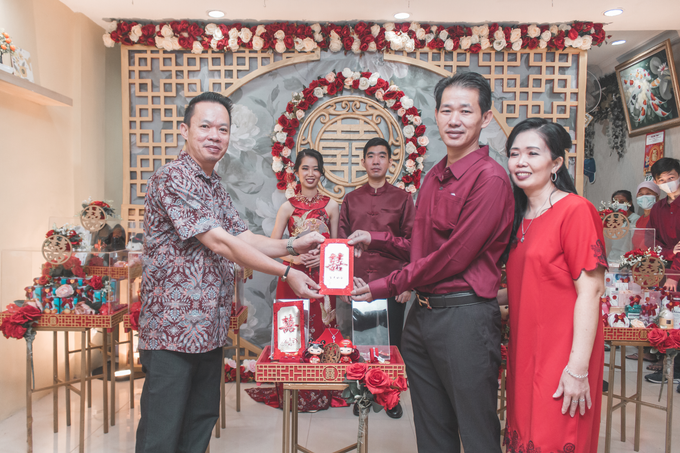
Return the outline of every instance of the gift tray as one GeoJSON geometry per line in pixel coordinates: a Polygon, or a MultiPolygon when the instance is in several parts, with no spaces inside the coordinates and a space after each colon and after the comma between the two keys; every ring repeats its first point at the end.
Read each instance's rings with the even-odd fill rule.
{"type": "Polygon", "coordinates": [[[647,344],[648,342],[647,338],[648,334],[651,329],[616,327],[604,327],[604,341],[611,341],[639,342],[647,344]]]}
{"type": "MultiPolygon", "coordinates": [[[[271,362],[270,357],[270,346],[266,346],[258,358],[255,379],[258,383],[294,382],[307,383],[330,383],[343,382],[346,368],[352,364],[330,363],[320,363],[316,364],[287,362],[271,362]]],[[[367,364],[369,368],[380,368],[393,380],[399,377],[405,377],[405,365],[397,347],[390,346],[390,364],[371,363],[367,364]]]]}
{"type": "MultiPolygon", "coordinates": [[[[120,307],[117,311],[109,315],[104,315],[96,314],[92,315],[70,314],[49,314],[43,313],[34,327],[38,330],[43,329],[95,328],[111,328],[121,323],[128,310],[127,304],[120,307]]],[[[3,312],[0,315],[0,324],[4,318],[12,315],[13,313],[3,312]]]]}

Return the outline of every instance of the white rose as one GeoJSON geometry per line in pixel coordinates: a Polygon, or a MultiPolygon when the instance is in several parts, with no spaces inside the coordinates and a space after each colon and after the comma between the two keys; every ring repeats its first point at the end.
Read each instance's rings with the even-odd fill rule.
{"type": "Polygon", "coordinates": [[[283,125],[282,127],[279,123],[275,123],[277,124],[274,127],[274,132],[277,133],[282,131],[283,129],[283,125]]]}
{"type": "Polygon", "coordinates": [[[494,33],[494,37],[497,41],[501,40],[505,41],[505,34],[501,28],[500,28],[494,33]]]}
{"type": "Polygon", "coordinates": [[[412,122],[415,126],[419,126],[422,122],[422,118],[420,116],[416,115],[414,116],[413,117],[412,122]]]}
{"type": "Polygon", "coordinates": [[[212,35],[214,39],[219,40],[221,40],[225,37],[224,36],[221,29],[219,28],[217,28],[213,33],[212,35]]]}
{"type": "Polygon", "coordinates": [[[295,38],[294,41],[294,49],[299,52],[302,51],[302,50],[304,46],[301,38],[295,38]]]}
{"type": "Polygon", "coordinates": [[[495,40],[493,44],[494,49],[499,52],[503,50],[506,46],[506,42],[504,37],[503,39],[495,40]]]}
{"type": "Polygon", "coordinates": [[[481,33],[481,27],[479,26],[473,26],[471,29],[472,35],[480,35],[481,33]]]}
{"type": "Polygon", "coordinates": [[[278,39],[276,40],[281,40],[285,38],[285,33],[283,30],[279,30],[274,33],[274,38],[278,39]]]}
{"type": "Polygon", "coordinates": [[[283,170],[284,167],[281,158],[277,156],[273,157],[272,169],[277,173],[283,170]]]}
{"type": "Polygon", "coordinates": [[[329,50],[332,52],[339,52],[341,51],[343,47],[342,42],[338,39],[331,39],[330,43],[329,44],[329,50]]]}
{"type": "Polygon", "coordinates": [[[131,28],[130,35],[131,38],[136,37],[137,39],[132,39],[136,42],[137,41],[139,37],[141,37],[143,33],[142,31],[142,27],[139,23],[131,28]]]}
{"type": "Polygon", "coordinates": [[[374,24],[371,28],[371,33],[373,37],[377,37],[379,35],[381,27],[377,24],[374,24]]]}
{"type": "Polygon", "coordinates": [[[571,29],[571,26],[567,24],[560,24],[558,28],[559,30],[563,31],[567,31],[571,29]]]}
{"type": "Polygon", "coordinates": [[[480,37],[477,35],[472,35],[471,38],[471,44],[478,44],[480,41],[480,37]]]}
{"type": "Polygon", "coordinates": [[[410,30],[416,31],[420,28],[421,28],[419,23],[417,22],[411,22],[409,29],[410,30]]]}
{"type": "Polygon", "coordinates": [[[322,87],[318,86],[313,91],[314,96],[318,97],[316,98],[321,98],[325,95],[324,90],[322,87]]]}
{"type": "Polygon", "coordinates": [[[422,40],[424,39],[426,34],[425,29],[421,28],[419,28],[416,33],[416,38],[420,40],[422,40]]]}
{"type": "Polygon", "coordinates": [[[116,30],[118,26],[118,22],[114,20],[108,22],[105,28],[105,30],[109,33],[110,33],[116,30]]]}
{"type": "Polygon", "coordinates": [[[368,89],[370,87],[370,83],[368,78],[362,77],[359,80],[359,89],[364,90],[368,89]]]}
{"type": "Polygon", "coordinates": [[[239,47],[238,38],[232,38],[228,40],[228,45],[230,49],[234,52],[238,51],[239,49],[239,47]]]}
{"type": "Polygon", "coordinates": [[[284,132],[277,132],[275,138],[276,136],[276,141],[278,141],[280,143],[285,143],[285,142],[287,138],[287,134],[284,132]]]}
{"type": "Polygon", "coordinates": [[[527,28],[527,33],[530,38],[535,38],[539,36],[541,34],[540,29],[536,24],[532,24],[527,28]]]}
{"type": "Polygon", "coordinates": [[[378,101],[383,101],[384,92],[385,91],[381,88],[376,91],[375,96],[378,101]]]}
{"type": "Polygon", "coordinates": [[[429,140],[428,137],[427,137],[423,135],[423,136],[418,137],[417,141],[420,146],[423,147],[427,146],[429,144],[429,140]]]}
{"type": "Polygon", "coordinates": [[[521,39],[521,31],[519,28],[516,28],[512,29],[510,37],[510,42],[513,43],[521,39]]]}
{"type": "Polygon", "coordinates": [[[484,24],[486,25],[481,26],[478,35],[480,35],[482,37],[488,36],[489,32],[489,28],[488,25],[484,24]]]}
{"type": "Polygon", "coordinates": [[[319,42],[323,41],[324,38],[323,38],[322,34],[318,33],[314,33],[313,37],[315,42],[319,42]]]}
{"type": "Polygon", "coordinates": [[[280,53],[284,53],[286,51],[286,47],[284,43],[284,42],[279,40],[279,41],[276,42],[275,47],[276,52],[280,53]]]}
{"type": "Polygon", "coordinates": [[[405,138],[409,139],[414,136],[415,131],[415,127],[411,125],[408,125],[403,128],[403,133],[405,138]]]}
{"type": "Polygon", "coordinates": [[[161,30],[161,33],[163,37],[168,38],[173,36],[173,32],[172,28],[168,25],[167,24],[163,26],[161,30]]]}
{"type": "Polygon", "coordinates": [[[388,108],[391,108],[396,102],[396,100],[394,99],[388,99],[390,100],[386,100],[385,103],[388,108]]]}
{"type": "Polygon", "coordinates": [[[466,50],[469,49],[472,44],[471,39],[470,37],[466,36],[462,38],[461,38],[459,44],[460,42],[460,47],[462,50],[466,50]]]}
{"type": "Polygon", "coordinates": [[[551,25],[549,30],[552,36],[553,35],[557,35],[559,31],[559,29],[557,25],[551,25]]]}
{"type": "Polygon", "coordinates": [[[234,39],[238,37],[239,35],[239,31],[234,27],[233,27],[229,29],[228,34],[228,35],[230,39],[234,39]]]}
{"type": "Polygon", "coordinates": [[[405,149],[406,153],[409,154],[415,153],[417,152],[417,148],[413,143],[409,141],[406,146],[405,149]]]}
{"type": "Polygon", "coordinates": [[[115,46],[115,42],[112,39],[110,34],[108,33],[107,33],[103,35],[103,40],[106,47],[113,47],[115,46]]]}
{"type": "Polygon", "coordinates": [[[452,39],[448,38],[444,43],[444,46],[445,50],[450,51],[454,50],[453,49],[454,44],[452,39]]]}
{"type": "Polygon", "coordinates": [[[443,40],[441,41],[446,41],[448,38],[449,34],[447,30],[445,29],[441,31],[440,31],[439,35],[439,39],[443,40]]]}
{"type": "Polygon", "coordinates": [[[182,48],[182,47],[179,42],[179,38],[177,37],[173,37],[171,38],[170,38],[173,50],[181,50],[182,48]]]}
{"type": "Polygon", "coordinates": [[[416,167],[416,163],[412,160],[411,159],[407,159],[405,163],[405,166],[412,171],[416,167]]]}
{"type": "MultiPolygon", "coordinates": [[[[404,50],[407,52],[414,52],[415,50],[415,41],[412,39],[408,38],[408,39],[404,45],[404,50]]],[[[408,37],[408,35],[404,35],[407,37],[408,37]]]]}
{"type": "Polygon", "coordinates": [[[205,26],[205,33],[209,35],[213,35],[215,31],[219,29],[217,25],[214,23],[210,23],[205,26]]]}
{"type": "Polygon", "coordinates": [[[426,43],[430,43],[428,42],[432,41],[435,37],[436,36],[432,33],[430,33],[425,35],[425,39],[426,43]]]}
{"type": "Polygon", "coordinates": [[[548,42],[542,39],[539,42],[539,48],[541,49],[545,49],[547,46],[548,42]]]}
{"type": "Polygon", "coordinates": [[[331,30],[330,34],[330,38],[333,39],[340,39],[339,35],[333,30],[331,30]]]}
{"type": "Polygon", "coordinates": [[[400,102],[405,109],[409,109],[414,106],[414,101],[410,98],[407,96],[403,96],[400,100],[400,102]]]}
{"type": "Polygon", "coordinates": [[[545,41],[549,41],[552,37],[552,32],[551,34],[550,30],[545,30],[541,35],[541,39],[545,41]]]}
{"type": "Polygon", "coordinates": [[[399,117],[403,117],[404,113],[405,115],[406,110],[403,107],[398,109],[397,113],[399,117]]]}
{"type": "Polygon", "coordinates": [[[589,50],[592,46],[592,36],[588,35],[586,35],[581,39],[583,40],[582,45],[578,47],[583,50],[589,50]]]}
{"type": "Polygon", "coordinates": [[[432,25],[431,28],[431,32],[434,34],[436,34],[438,29],[438,26],[434,25],[432,25]]]}
{"type": "Polygon", "coordinates": [[[421,156],[420,156],[416,158],[416,162],[419,164],[422,164],[424,162],[424,158],[421,156]]]}
{"type": "Polygon", "coordinates": [[[395,29],[395,24],[391,22],[389,22],[384,24],[383,23],[383,27],[386,31],[387,32],[391,31],[395,29]]]}
{"type": "Polygon", "coordinates": [[[253,50],[254,50],[258,51],[262,49],[264,44],[264,39],[259,36],[255,36],[252,38],[252,42],[253,50]]]}
{"type": "Polygon", "coordinates": [[[321,31],[321,27],[319,23],[315,23],[310,27],[314,33],[320,33],[321,31]]]}
{"type": "Polygon", "coordinates": [[[573,42],[574,41],[567,37],[564,39],[565,47],[568,47],[572,46],[573,42]]]}
{"type": "Polygon", "coordinates": [[[292,161],[290,164],[289,162],[287,169],[286,167],[286,172],[292,174],[294,173],[294,165],[292,161]]]}
{"type": "Polygon", "coordinates": [[[172,38],[161,38],[160,43],[161,44],[160,47],[167,51],[173,51],[172,38]]]}
{"type": "Polygon", "coordinates": [[[481,49],[484,50],[489,49],[487,48],[491,47],[491,44],[488,38],[484,37],[485,38],[482,38],[480,42],[481,46],[481,49]]]}
{"type": "Polygon", "coordinates": [[[575,48],[581,48],[581,47],[583,44],[583,38],[579,36],[574,40],[573,41],[572,46],[575,48]]]}
{"type": "Polygon", "coordinates": [[[239,33],[238,34],[238,35],[244,43],[249,43],[253,35],[250,29],[245,27],[243,27],[239,33]]]}
{"type": "Polygon", "coordinates": [[[371,86],[375,86],[379,80],[380,74],[376,72],[374,74],[373,72],[369,78],[369,85],[371,86]]]}
{"type": "Polygon", "coordinates": [[[344,87],[348,89],[352,88],[354,79],[350,77],[351,78],[346,78],[344,82],[344,87]]]}
{"type": "Polygon", "coordinates": [[[405,189],[405,185],[403,181],[399,181],[395,186],[396,187],[403,190],[405,189]]]}
{"type": "Polygon", "coordinates": [[[330,72],[325,76],[325,80],[329,82],[329,83],[333,83],[336,79],[336,75],[334,72],[330,72]]]}
{"type": "Polygon", "coordinates": [[[354,38],[354,40],[352,44],[351,49],[354,53],[359,53],[361,52],[360,45],[361,47],[361,43],[360,39],[356,38],[354,38]]]}
{"type": "Polygon", "coordinates": [[[295,114],[298,120],[302,120],[304,118],[305,114],[305,112],[303,110],[299,109],[295,112],[295,114]]]}
{"type": "Polygon", "coordinates": [[[290,157],[291,153],[291,151],[288,147],[284,147],[281,153],[282,156],[287,158],[290,157]]]}
{"type": "Polygon", "coordinates": [[[410,184],[405,190],[410,193],[414,194],[417,190],[415,186],[416,185],[410,184]]]}
{"type": "Polygon", "coordinates": [[[360,72],[356,71],[358,72],[353,72],[351,78],[354,80],[358,80],[362,77],[360,72]]]}
{"type": "Polygon", "coordinates": [[[193,44],[191,52],[195,54],[200,54],[202,53],[204,49],[200,41],[194,41],[193,44]]]}
{"type": "Polygon", "coordinates": [[[522,45],[522,41],[520,40],[516,41],[512,44],[512,49],[513,51],[517,51],[521,50],[522,45]]]}
{"type": "Polygon", "coordinates": [[[346,79],[351,77],[353,73],[353,71],[352,70],[348,68],[344,68],[342,72],[342,74],[346,79]]]}
{"type": "Polygon", "coordinates": [[[390,48],[395,51],[400,51],[404,49],[404,45],[403,41],[399,38],[396,39],[390,42],[390,48]]]}
{"type": "Polygon", "coordinates": [[[375,42],[370,42],[368,46],[367,51],[372,52],[376,52],[377,50],[377,46],[375,42]]]}
{"type": "Polygon", "coordinates": [[[266,28],[262,25],[258,25],[256,29],[255,35],[258,36],[259,36],[266,32],[266,28]]]}
{"type": "Polygon", "coordinates": [[[391,42],[393,42],[397,40],[397,35],[396,33],[392,31],[389,31],[385,33],[385,37],[386,41],[391,42]]]}

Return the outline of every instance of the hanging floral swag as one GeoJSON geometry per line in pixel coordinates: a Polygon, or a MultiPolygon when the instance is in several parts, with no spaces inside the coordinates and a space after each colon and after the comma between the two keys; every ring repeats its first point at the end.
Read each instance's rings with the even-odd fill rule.
{"type": "Polygon", "coordinates": [[[294,162],[291,158],[292,149],[296,146],[294,137],[307,111],[322,97],[340,95],[346,89],[359,90],[374,98],[396,112],[399,117],[403,127],[402,131],[405,139],[405,151],[407,155],[403,168],[401,180],[394,185],[411,193],[415,193],[420,186],[424,158],[429,140],[425,135],[426,127],[422,122],[419,110],[414,106],[414,102],[396,86],[381,78],[378,73],[358,72],[346,68],[342,71],[332,72],[312,82],[299,93],[293,93],[292,100],[287,104],[285,112],[279,117],[274,129],[272,152],[273,159],[272,168],[277,178],[277,189],[286,191],[287,198],[293,197],[298,189],[294,172],[294,162]]]}
{"type": "Polygon", "coordinates": [[[594,118],[586,129],[584,146],[585,158],[593,158],[594,154],[594,147],[595,125],[596,123],[605,125],[606,134],[610,151],[610,155],[616,153],[620,159],[624,156],[627,150],[627,127],[623,105],[616,77],[616,73],[611,73],[600,78],[599,81],[601,88],[601,98],[600,102],[595,109],[588,113],[594,118]]]}
{"type": "Polygon", "coordinates": [[[449,52],[460,50],[475,53],[489,49],[497,51],[507,50],[512,51],[542,49],[563,50],[568,48],[588,50],[593,46],[600,46],[607,37],[602,23],[576,21],[569,24],[524,24],[511,26],[494,23],[470,27],[462,25],[435,25],[413,22],[376,24],[372,22],[361,22],[342,25],[331,23],[325,25],[283,22],[246,26],[240,23],[225,24],[190,22],[186,20],[144,24],[136,21],[110,21],[103,39],[106,47],[113,47],[117,43],[128,46],[139,44],[155,47],[169,51],[185,49],[197,54],[211,49],[215,51],[268,50],[283,53],[294,49],[300,52],[312,52],[320,49],[332,52],[352,52],[357,54],[365,52],[400,51],[413,52],[418,49],[442,49],[449,52]]]}

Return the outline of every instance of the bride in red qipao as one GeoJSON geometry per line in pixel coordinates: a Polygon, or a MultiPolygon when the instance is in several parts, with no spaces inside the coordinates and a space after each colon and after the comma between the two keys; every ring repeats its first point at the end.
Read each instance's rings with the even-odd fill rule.
{"type": "Polygon", "coordinates": [[[510,328],[507,387],[507,402],[508,414],[505,439],[508,453],[560,453],[565,452],[596,453],[599,435],[604,355],[599,297],[604,293],[604,272],[607,266],[601,221],[594,206],[578,195],[566,167],[565,150],[572,148],[572,139],[562,126],[539,118],[531,118],[520,123],[514,128],[507,141],[508,166],[514,187],[515,217],[507,264],[507,273],[510,328]]]}
{"type": "MultiPolygon", "coordinates": [[[[322,155],[318,151],[306,148],[298,153],[293,170],[300,182],[300,191],[286,201],[278,211],[274,228],[271,238],[281,239],[286,228],[290,237],[296,236],[306,231],[318,231],[328,238],[337,238],[339,207],[337,202],[319,192],[317,187],[324,172],[322,155]]],[[[309,327],[310,340],[315,340],[322,335],[326,328],[336,328],[335,296],[326,296],[322,299],[310,300],[309,327]]],[[[298,411],[327,409],[330,405],[343,406],[348,405],[340,398],[334,398],[329,391],[299,391],[298,411]]],[[[292,268],[305,272],[318,284],[320,257],[318,249],[295,257],[291,256],[283,257],[285,264],[290,263],[292,268]]],[[[246,390],[256,401],[264,402],[273,407],[280,407],[282,394],[275,388],[257,388],[246,390]]],[[[278,281],[276,299],[299,299],[286,282],[278,281]]]]}

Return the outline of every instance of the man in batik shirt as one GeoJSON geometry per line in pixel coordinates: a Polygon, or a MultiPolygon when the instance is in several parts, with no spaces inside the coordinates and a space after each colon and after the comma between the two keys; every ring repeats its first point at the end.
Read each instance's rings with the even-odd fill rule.
{"type": "Polygon", "coordinates": [[[325,240],[319,233],[311,234],[298,239],[276,240],[251,233],[235,209],[214,168],[228,149],[231,118],[231,101],[222,95],[208,92],[195,97],[188,105],[180,131],[185,140],[185,147],[176,160],[163,166],[149,179],[145,205],[145,227],[144,266],[141,291],[142,307],[140,316],[139,341],[140,357],[146,377],[141,398],[141,418],[137,432],[136,452],[206,452],[212,429],[218,417],[222,348],[226,343],[233,295],[233,263],[286,279],[298,296],[311,299],[319,298],[317,285],[304,274],[270,258],[306,252],[325,240]]]}

